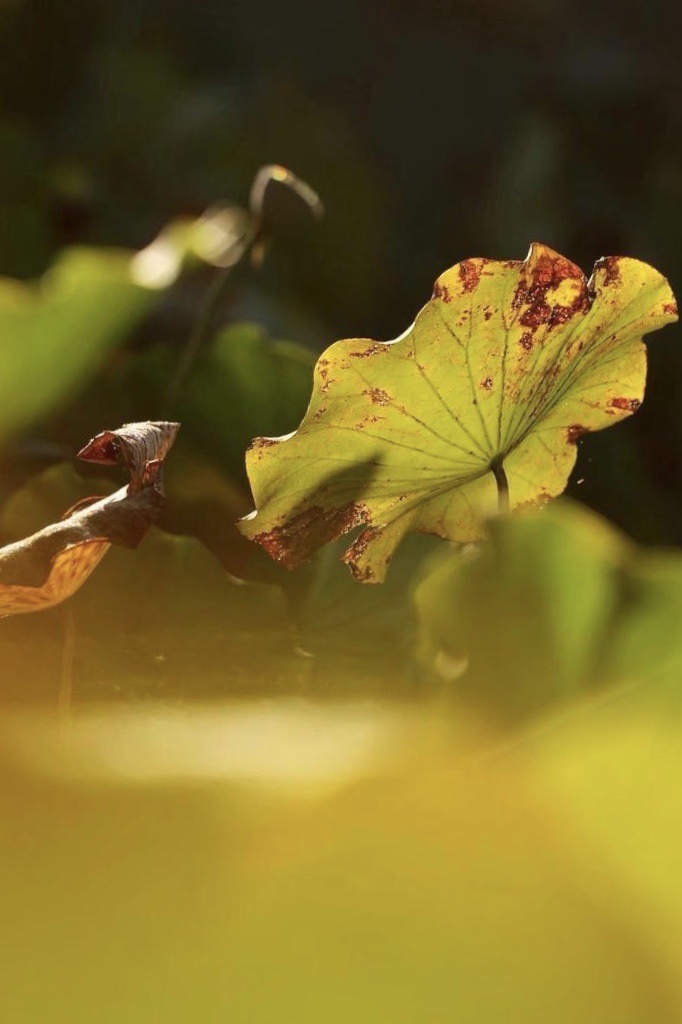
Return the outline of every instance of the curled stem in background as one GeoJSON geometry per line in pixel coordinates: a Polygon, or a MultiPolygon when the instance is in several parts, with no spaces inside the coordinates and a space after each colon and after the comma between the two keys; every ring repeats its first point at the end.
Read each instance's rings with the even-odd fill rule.
{"type": "Polygon", "coordinates": [[[199,312],[194,326],[182,351],[166,397],[166,415],[170,416],[176,404],[185,379],[199,353],[207,346],[213,336],[217,315],[231,280],[231,271],[242,262],[245,256],[250,255],[254,265],[260,264],[269,233],[266,198],[272,183],[283,185],[295,194],[304,204],[316,219],[321,218],[324,212],[323,204],[315,191],[305,182],[288,169],[280,165],[265,165],[257,172],[250,190],[248,211],[244,211],[244,229],[231,243],[223,264],[211,283],[199,312]]]}

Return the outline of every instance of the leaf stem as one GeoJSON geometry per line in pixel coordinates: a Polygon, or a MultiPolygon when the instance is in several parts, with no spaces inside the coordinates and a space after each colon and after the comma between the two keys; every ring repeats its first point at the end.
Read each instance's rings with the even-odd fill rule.
{"type": "MultiPolygon", "coordinates": [[[[215,274],[186,345],[182,351],[175,372],[168,389],[166,401],[166,415],[171,415],[177,401],[182,385],[198,354],[207,346],[211,339],[218,311],[231,280],[230,273],[236,264],[232,264],[215,274]]],[[[244,246],[238,262],[251,250],[259,234],[258,230],[253,230],[248,238],[244,239],[244,246]]]]}
{"type": "Polygon", "coordinates": [[[498,494],[498,506],[500,514],[505,514],[509,512],[510,508],[509,486],[508,479],[503,465],[503,461],[501,458],[493,461],[491,465],[491,470],[495,478],[498,494]]]}
{"type": "Polygon", "coordinates": [[[318,220],[325,211],[319,196],[309,185],[286,168],[279,165],[266,165],[258,171],[251,187],[249,202],[250,223],[241,237],[234,242],[238,252],[233,260],[216,275],[209,289],[194,326],[180,357],[166,394],[166,409],[165,418],[171,418],[183,384],[197,356],[211,342],[219,308],[232,278],[231,271],[250,256],[255,266],[262,258],[262,249],[268,234],[265,200],[270,186],[276,182],[293,191],[318,220]]]}

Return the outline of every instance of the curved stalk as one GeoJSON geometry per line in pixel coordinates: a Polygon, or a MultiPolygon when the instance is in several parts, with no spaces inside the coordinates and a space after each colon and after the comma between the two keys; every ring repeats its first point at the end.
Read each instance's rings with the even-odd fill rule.
{"type": "Polygon", "coordinates": [[[278,183],[292,190],[318,220],[325,210],[319,196],[309,185],[286,168],[279,165],[266,165],[259,170],[252,184],[249,201],[250,225],[245,232],[234,244],[237,253],[234,259],[215,276],[200,310],[195,325],[181,354],[166,394],[166,418],[170,418],[184,382],[198,355],[211,341],[219,308],[231,281],[231,271],[246,258],[250,256],[254,265],[259,264],[267,232],[265,204],[266,195],[272,183],[278,183]]]}

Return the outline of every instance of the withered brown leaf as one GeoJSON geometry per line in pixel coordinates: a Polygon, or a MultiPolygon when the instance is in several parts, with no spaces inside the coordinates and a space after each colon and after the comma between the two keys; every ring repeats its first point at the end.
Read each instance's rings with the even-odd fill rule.
{"type": "Polygon", "coordinates": [[[163,462],[177,435],[180,424],[162,421],[127,424],[116,430],[106,430],[91,440],[77,455],[82,460],[109,465],[120,464],[130,472],[130,483],[107,497],[86,499],[67,511],[59,522],[51,524],[33,535],[0,549],[0,616],[32,612],[56,605],[72,595],[90,575],[112,544],[133,548],[138,545],[153,522],[158,518],[164,499],[161,476],[163,462]]]}

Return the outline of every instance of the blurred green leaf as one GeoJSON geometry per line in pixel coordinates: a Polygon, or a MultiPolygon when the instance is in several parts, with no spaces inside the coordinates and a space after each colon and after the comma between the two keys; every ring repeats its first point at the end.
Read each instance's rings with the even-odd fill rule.
{"type": "Polygon", "coordinates": [[[682,814],[679,795],[682,784],[682,748],[679,716],[669,717],[669,701],[663,709],[653,692],[645,690],[626,691],[554,727],[551,723],[532,737],[525,750],[535,763],[534,790],[571,846],[577,876],[581,875],[587,896],[619,921],[627,917],[662,966],[667,965],[682,1009],[682,974],[678,956],[682,945],[682,883],[679,867],[682,856],[682,814]],[[616,879],[618,888],[608,884],[616,879]]]}
{"type": "Polygon", "coordinates": [[[682,709],[682,635],[678,626],[682,620],[682,553],[678,550],[660,551],[639,548],[636,558],[628,567],[627,577],[622,581],[621,598],[618,618],[606,640],[602,671],[617,679],[636,682],[641,681],[661,684],[660,693],[669,708],[676,704],[682,709]]]}
{"type": "Polygon", "coordinates": [[[39,282],[30,284],[0,278],[0,328],[3,346],[0,356],[0,440],[26,426],[72,394],[151,307],[162,292],[174,284],[187,261],[220,259],[222,250],[216,238],[212,249],[206,249],[206,235],[212,226],[228,246],[231,240],[226,228],[214,225],[225,213],[218,209],[200,219],[171,222],[151,244],[137,253],[124,250],[77,248],[65,250],[39,282]]]}
{"type": "MultiPolygon", "coordinates": [[[[293,429],[305,411],[310,395],[314,357],[310,350],[292,342],[273,339],[257,324],[240,322],[221,329],[206,349],[197,354],[182,382],[173,413],[183,424],[181,439],[203,459],[227,472],[233,486],[238,485],[247,493],[243,451],[260,432],[277,436],[293,429]]],[[[139,418],[143,409],[146,417],[159,418],[167,411],[169,386],[173,380],[179,355],[168,347],[158,344],[140,351],[127,351],[84,391],[60,431],[61,436],[70,438],[81,422],[80,434],[104,406],[114,422],[139,418]]]]}
{"type": "Polygon", "coordinates": [[[178,403],[178,416],[187,426],[187,433],[201,448],[235,476],[242,477],[244,451],[257,435],[279,436],[295,428],[307,406],[310,396],[314,358],[309,350],[292,342],[273,340],[256,324],[241,323],[230,326],[219,332],[209,350],[198,359],[187,379],[178,403]]]}
{"type": "Polygon", "coordinates": [[[6,280],[0,282],[0,327],[3,339],[0,360],[0,438],[20,430],[71,392],[97,364],[105,352],[118,342],[151,305],[155,293],[135,282],[131,274],[129,253],[79,249],[64,253],[39,285],[26,285],[6,280]]]}
{"type": "Polygon", "coordinates": [[[434,676],[451,683],[466,699],[483,702],[494,716],[521,718],[560,701],[574,700],[582,691],[623,683],[667,682],[678,690],[682,663],[682,635],[676,625],[682,612],[682,556],[677,553],[652,553],[638,549],[597,516],[582,507],[559,501],[544,511],[515,516],[492,523],[490,543],[475,549],[445,552],[436,558],[429,573],[416,589],[415,597],[420,625],[419,654],[434,676]]]}

